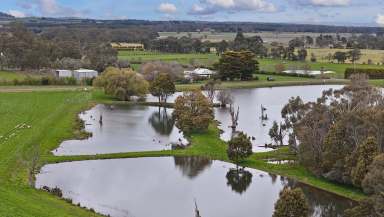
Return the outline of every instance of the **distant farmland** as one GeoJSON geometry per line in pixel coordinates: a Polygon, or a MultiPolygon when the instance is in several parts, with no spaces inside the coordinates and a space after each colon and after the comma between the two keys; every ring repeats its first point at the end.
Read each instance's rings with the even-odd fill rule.
{"type": "MultiPolygon", "coordinates": [[[[357,63],[362,64],[367,64],[370,59],[374,65],[375,64],[380,63],[380,64],[384,63],[384,50],[368,50],[364,49],[362,50],[361,51],[362,55],[360,60],[357,61],[357,63]]],[[[343,52],[347,52],[350,50],[346,49],[336,49],[320,48],[317,48],[313,49],[308,49],[308,53],[307,60],[309,61],[311,57],[311,53],[314,53],[316,57],[318,62],[328,62],[327,56],[330,54],[334,55],[334,53],[339,51],[343,52]]]]}
{"type": "MultiPolygon", "coordinates": [[[[160,60],[161,61],[175,61],[185,65],[191,64],[192,62],[203,65],[208,66],[212,66],[212,64],[218,61],[219,57],[215,54],[203,54],[199,53],[187,54],[179,54],[163,53],[147,51],[119,51],[119,58],[130,61],[132,66],[136,70],[140,67],[141,63],[160,60]]],[[[353,65],[349,63],[341,64],[333,63],[329,63],[326,61],[321,61],[318,57],[318,62],[313,63],[309,61],[304,62],[298,61],[292,61],[264,58],[266,59],[258,59],[260,66],[260,70],[271,72],[275,72],[275,66],[278,64],[283,64],[286,69],[302,69],[308,66],[313,70],[320,70],[321,68],[337,72],[332,77],[340,78],[344,78],[345,69],[349,67],[353,67],[353,65]]],[[[357,64],[356,67],[359,68],[384,68],[384,66],[378,65],[357,64]]],[[[315,51],[319,52],[323,49],[319,49],[315,51]]]]}
{"type": "MultiPolygon", "coordinates": [[[[170,36],[179,38],[184,36],[189,37],[196,38],[200,39],[204,41],[218,42],[224,40],[228,41],[232,41],[235,39],[236,33],[230,32],[179,32],[181,33],[173,32],[159,32],[160,38],[165,38],[170,36]]],[[[265,43],[278,42],[282,43],[287,45],[289,41],[297,37],[307,36],[316,37],[320,35],[320,33],[292,32],[259,32],[257,33],[244,33],[245,37],[249,37],[257,35],[261,37],[265,43]]],[[[353,35],[349,33],[339,33],[340,36],[349,37],[353,35]]],[[[336,33],[324,33],[328,35],[336,36],[336,33]]]]}

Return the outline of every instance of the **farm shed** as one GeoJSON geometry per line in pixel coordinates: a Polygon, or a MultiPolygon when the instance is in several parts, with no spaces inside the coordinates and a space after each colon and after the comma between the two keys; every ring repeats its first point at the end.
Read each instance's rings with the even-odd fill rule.
{"type": "Polygon", "coordinates": [[[98,76],[98,72],[94,70],[84,69],[81,69],[73,71],[73,76],[78,80],[84,79],[87,78],[94,78],[98,76]]]}

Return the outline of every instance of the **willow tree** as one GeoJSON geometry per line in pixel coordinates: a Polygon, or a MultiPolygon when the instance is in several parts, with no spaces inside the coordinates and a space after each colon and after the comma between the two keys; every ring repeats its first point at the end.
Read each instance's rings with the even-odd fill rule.
{"type": "Polygon", "coordinates": [[[139,74],[129,69],[120,69],[112,67],[108,67],[94,82],[94,85],[100,87],[104,88],[105,94],[113,96],[123,101],[127,101],[131,100],[131,97],[134,96],[143,97],[148,91],[148,82],[139,74]]]}

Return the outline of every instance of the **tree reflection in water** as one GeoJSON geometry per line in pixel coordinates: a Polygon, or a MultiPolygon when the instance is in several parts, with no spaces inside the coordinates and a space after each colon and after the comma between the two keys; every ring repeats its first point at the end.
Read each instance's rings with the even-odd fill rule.
{"type": "Polygon", "coordinates": [[[161,135],[170,135],[173,129],[175,122],[174,118],[173,118],[171,113],[166,110],[168,109],[164,108],[162,110],[159,106],[159,110],[152,113],[153,114],[149,117],[148,121],[151,125],[155,131],[161,135]]]}
{"type": "Polygon", "coordinates": [[[345,210],[352,207],[357,204],[352,201],[346,200],[336,195],[330,194],[318,189],[310,187],[302,183],[287,179],[289,180],[286,185],[292,188],[298,188],[302,189],[303,193],[304,193],[310,208],[309,216],[318,217],[342,217],[345,210]]]}
{"type": "Polygon", "coordinates": [[[252,182],[252,173],[248,171],[243,168],[237,168],[232,168],[228,171],[226,175],[227,181],[227,185],[231,187],[232,190],[240,194],[244,193],[248,188],[252,182]]]}
{"type": "Polygon", "coordinates": [[[211,166],[212,162],[210,159],[202,157],[178,157],[174,157],[175,166],[181,170],[183,176],[185,176],[191,179],[195,178],[196,177],[203,172],[203,171],[211,166]]]}

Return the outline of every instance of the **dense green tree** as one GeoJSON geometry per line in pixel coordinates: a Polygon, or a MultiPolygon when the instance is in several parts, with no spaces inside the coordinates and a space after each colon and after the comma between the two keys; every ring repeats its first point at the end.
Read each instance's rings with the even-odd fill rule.
{"type": "Polygon", "coordinates": [[[175,93],[176,89],[174,82],[173,83],[171,76],[168,74],[162,73],[158,75],[154,79],[151,83],[150,81],[149,91],[152,95],[158,97],[159,103],[163,102],[167,103],[167,98],[175,93]]]}
{"type": "Polygon", "coordinates": [[[244,80],[249,80],[253,78],[253,74],[257,73],[259,69],[258,64],[259,64],[257,60],[255,60],[255,56],[252,52],[248,51],[242,51],[236,52],[232,51],[228,51],[223,53],[218,63],[215,65],[218,71],[218,75],[221,80],[233,80],[237,79],[244,80]]]}
{"type": "Polygon", "coordinates": [[[352,168],[351,173],[352,181],[355,186],[360,187],[362,183],[363,180],[367,174],[369,170],[369,167],[372,163],[374,159],[378,154],[378,146],[377,141],[376,139],[372,137],[368,137],[367,140],[358,146],[356,152],[351,156],[356,162],[355,167],[352,168]]]}
{"type": "Polygon", "coordinates": [[[290,189],[286,187],[280,192],[280,197],[278,201],[276,202],[273,217],[308,217],[309,211],[309,206],[305,198],[305,196],[301,189],[290,189]]]}
{"type": "Polygon", "coordinates": [[[213,112],[212,103],[203,95],[201,91],[195,91],[191,92],[186,92],[181,96],[176,99],[174,108],[174,112],[173,114],[176,120],[176,126],[180,129],[185,133],[198,132],[206,131],[208,129],[209,125],[214,119],[213,112]]]}
{"type": "Polygon", "coordinates": [[[338,51],[334,53],[333,58],[334,59],[336,59],[338,63],[345,63],[346,59],[347,61],[348,56],[346,52],[345,52],[338,51]]]}
{"type": "Polygon", "coordinates": [[[370,197],[360,202],[359,205],[353,208],[346,211],[345,216],[352,217],[384,217],[384,182],[383,184],[384,176],[384,154],[380,154],[375,158],[373,162],[369,168],[369,171],[365,177],[362,184],[364,190],[370,197]]]}
{"type": "Polygon", "coordinates": [[[108,67],[94,82],[94,86],[103,87],[106,94],[113,96],[123,101],[130,101],[132,96],[136,96],[143,97],[148,91],[148,82],[139,74],[129,69],[120,69],[112,67],[108,67]]]}
{"type": "Polygon", "coordinates": [[[304,48],[302,48],[298,50],[298,54],[297,55],[298,60],[303,61],[305,61],[307,57],[308,53],[306,49],[304,48]]]}
{"type": "Polygon", "coordinates": [[[272,126],[268,133],[271,139],[277,144],[282,146],[283,144],[283,139],[284,139],[282,126],[280,124],[280,127],[276,121],[274,121],[272,126]]]}
{"type": "Polygon", "coordinates": [[[249,137],[244,133],[240,132],[236,134],[238,135],[233,136],[231,140],[228,143],[228,147],[227,152],[229,159],[237,163],[243,160],[248,157],[252,154],[252,144],[249,137]]]}

